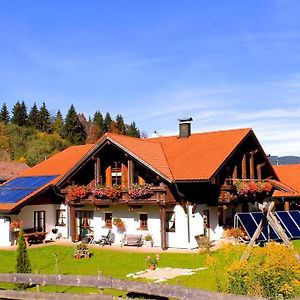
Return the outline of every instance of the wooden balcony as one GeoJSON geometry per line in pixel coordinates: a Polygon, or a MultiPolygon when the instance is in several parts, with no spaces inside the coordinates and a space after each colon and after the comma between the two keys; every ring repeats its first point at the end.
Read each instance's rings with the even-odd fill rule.
{"type": "MultiPolygon", "coordinates": [[[[94,195],[91,191],[88,191],[84,197],[69,201],[69,204],[77,206],[86,205],[94,205],[99,207],[104,206],[116,205],[121,204],[127,204],[133,207],[147,204],[158,205],[163,205],[169,203],[167,195],[167,187],[163,186],[154,186],[150,188],[152,193],[152,194],[146,197],[136,198],[131,198],[128,189],[122,189],[120,197],[112,199],[112,198],[99,197],[94,195]]],[[[60,193],[67,194],[67,189],[63,189],[60,193]]],[[[86,188],[89,190],[89,187],[86,188]]]]}

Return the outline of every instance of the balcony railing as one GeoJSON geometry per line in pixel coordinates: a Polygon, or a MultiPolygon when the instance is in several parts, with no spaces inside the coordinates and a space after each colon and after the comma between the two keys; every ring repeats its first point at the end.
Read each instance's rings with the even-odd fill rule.
{"type": "Polygon", "coordinates": [[[117,187],[109,187],[95,188],[90,188],[90,185],[86,186],[71,186],[67,189],[61,190],[61,193],[66,194],[66,202],[73,204],[83,204],[106,205],[120,203],[137,204],[135,205],[150,203],[163,203],[167,201],[167,188],[164,186],[152,186],[147,188],[147,192],[143,193],[134,193],[132,189],[117,187]],[[82,192],[76,193],[76,188],[82,192]]]}

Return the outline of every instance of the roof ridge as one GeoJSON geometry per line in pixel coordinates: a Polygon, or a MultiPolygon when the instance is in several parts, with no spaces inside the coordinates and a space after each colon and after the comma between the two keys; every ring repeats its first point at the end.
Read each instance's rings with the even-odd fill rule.
{"type": "MultiPolygon", "coordinates": [[[[225,132],[240,131],[246,130],[249,131],[253,129],[249,127],[244,127],[246,128],[227,129],[221,130],[217,130],[201,132],[197,132],[191,133],[190,137],[191,136],[200,135],[203,135],[215,133],[221,133],[225,132]]],[[[170,138],[179,137],[178,133],[173,135],[168,135],[164,136],[152,137],[146,138],[146,140],[157,140],[161,139],[170,138]]]]}

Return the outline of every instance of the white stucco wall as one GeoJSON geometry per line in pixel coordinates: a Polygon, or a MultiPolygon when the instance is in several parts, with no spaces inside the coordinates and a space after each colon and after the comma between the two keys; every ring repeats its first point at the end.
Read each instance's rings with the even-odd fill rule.
{"type": "Polygon", "coordinates": [[[66,223],[68,223],[67,212],[67,207],[63,204],[48,204],[46,205],[30,205],[23,207],[19,214],[13,218],[15,219],[19,219],[23,221],[23,225],[24,229],[34,228],[34,211],[45,211],[45,229],[48,233],[46,237],[47,240],[55,239],[55,234],[54,236],[51,229],[57,228],[59,233],[61,233],[63,238],[68,238],[68,226],[56,226],[56,209],[66,209],[66,223]]]}
{"type": "Polygon", "coordinates": [[[10,223],[8,219],[0,216],[0,246],[9,246],[11,245],[10,234],[10,223]]]}
{"type": "MultiPolygon", "coordinates": [[[[94,210],[94,220],[90,223],[93,227],[95,240],[99,240],[102,235],[106,235],[108,230],[105,226],[105,213],[112,213],[112,218],[120,218],[124,221],[126,228],[126,234],[140,234],[144,236],[149,233],[153,236],[154,246],[161,246],[160,220],[159,209],[158,207],[150,206],[143,205],[143,207],[129,211],[127,205],[119,205],[117,206],[112,206],[98,210],[94,210]],[[140,213],[148,213],[148,230],[140,230],[140,216],[139,218],[140,213]]],[[[114,225],[113,226],[112,230],[115,235],[115,243],[120,244],[124,234],[119,233],[114,225]]]]}
{"type": "MultiPolygon", "coordinates": [[[[88,210],[93,211],[93,218],[90,222],[94,232],[94,237],[96,241],[100,239],[102,235],[106,235],[108,230],[105,226],[105,213],[112,213],[112,218],[121,218],[125,224],[127,234],[142,234],[144,237],[148,232],[153,236],[154,246],[161,247],[161,235],[160,210],[158,206],[143,205],[142,208],[137,208],[132,210],[128,210],[128,206],[124,204],[96,210],[92,206],[90,207],[79,208],[76,210],[88,210]],[[140,213],[148,213],[148,230],[140,230],[140,219],[139,217],[140,213]]],[[[167,245],[171,248],[195,248],[198,246],[194,236],[204,234],[203,219],[203,210],[209,210],[210,220],[210,240],[217,240],[222,237],[223,227],[218,225],[218,207],[208,207],[205,203],[197,206],[195,213],[192,215],[192,206],[188,207],[189,218],[180,205],[176,205],[174,209],[175,215],[175,232],[167,232],[167,245]]],[[[114,224],[112,230],[115,235],[115,244],[120,244],[124,234],[118,232],[114,224]]]]}

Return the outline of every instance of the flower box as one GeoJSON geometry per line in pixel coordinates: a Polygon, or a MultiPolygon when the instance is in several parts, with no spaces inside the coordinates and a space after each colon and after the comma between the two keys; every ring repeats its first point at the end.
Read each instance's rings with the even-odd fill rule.
{"type": "Polygon", "coordinates": [[[120,186],[116,185],[112,185],[114,186],[98,186],[92,189],[91,192],[96,198],[104,199],[108,199],[115,200],[121,199],[122,194],[122,190],[120,186]]]}
{"type": "Polygon", "coordinates": [[[150,198],[153,194],[153,190],[150,188],[154,187],[150,184],[138,185],[140,184],[132,184],[131,188],[128,191],[130,198],[135,199],[145,199],[150,198]]]}

